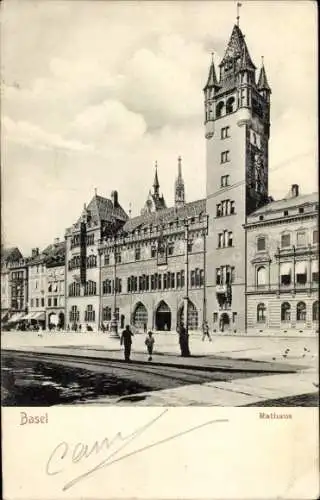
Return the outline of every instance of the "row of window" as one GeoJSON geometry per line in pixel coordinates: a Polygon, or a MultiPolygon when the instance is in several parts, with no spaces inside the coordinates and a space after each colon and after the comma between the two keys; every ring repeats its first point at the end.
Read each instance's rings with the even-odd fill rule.
{"type": "Polygon", "coordinates": [[[218,248],[232,247],[233,245],[233,232],[225,230],[223,232],[218,234],[218,248]]]}
{"type": "MultiPolygon", "coordinates": [[[[63,298],[61,295],[58,302],[58,297],[52,297],[54,298],[49,297],[47,300],[47,303],[48,307],[52,307],[62,306],[63,304],[63,298]]],[[[30,306],[31,308],[36,307],[45,307],[45,300],[44,298],[38,299],[40,298],[32,299],[34,298],[30,299],[30,306]]]]}
{"type": "MultiPolygon", "coordinates": [[[[81,263],[81,259],[79,254],[78,256],[74,256],[68,263],[68,267],[69,271],[75,269],[80,268],[81,263]]],[[[86,267],[89,268],[93,268],[97,266],[97,258],[95,255],[91,255],[86,258],[86,267]]]]}
{"type": "Polygon", "coordinates": [[[58,282],[50,282],[48,285],[48,292],[63,292],[64,288],[64,281],[60,281],[58,282]]]}
{"type": "Polygon", "coordinates": [[[229,284],[234,283],[235,279],[235,267],[227,265],[228,266],[222,266],[218,268],[216,268],[216,284],[219,285],[229,284]]]}
{"type": "Polygon", "coordinates": [[[11,278],[13,279],[11,280],[23,280],[24,278],[24,272],[22,271],[14,271],[16,272],[12,272],[11,278]]]}
{"type": "MultiPolygon", "coordinates": [[[[293,318],[291,312],[291,305],[287,302],[281,303],[281,322],[290,322],[293,318]]],[[[297,304],[296,309],[296,321],[304,322],[306,321],[307,311],[306,303],[301,301],[297,304]]],[[[267,319],[267,309],[265,303],[259,303],[257,306],[257,323],[265,323],[267,319]]],[[[315,301],[312,305],[312,321],[319,321],[319,302],[315,301]]]]}
{"type": "MultiPolygon", "coordinates": [[[[114,293],[114,280],[108,279],[107,279],[103,281],[103,294],[110,294],[114,293]]],[[[121,293],[122,291],[122,282],[121,278],[116,278],[116,293],[121,293]]]]}
{"type": "MultiPolygon", "coordinates": [[[[158,250],[156,246],[152,246],[150,256],[151,254],[151,258],[155,258],[160,254],[158,253],[163,254],[171,256],[174,254],[174,243],[169,242],[161,252],[159,251],[158,250]]],[[[140,261],[142,256],[141,252],[141,248],[136,246],[135,251],[135,261],[140,261]]],[[[110,254],[105,254],[104,257],[104,265],[110,265],[110,254]]],[[[117,264],[122,262],[121,253],[117,251],[115,259],[117,264]]],[[[188,253],[192,252],[193,244],[194,243],[190,242],[188,244],[188,253]]]]}
{"type": "Polygon", "coordinates": [[[235,202],[228,199],[222,201],[218,204],[216,206],[216,215],[217,217],[221,217],[231,215],[235,213],[235,202]]]}
{"type": "Polygon", "coordinates": [[[45,305],[45,300],[44,298],[38,299],[40,298],[33,299],[32,297],[30,300],[30,307],[44,307],[45,305]]]}
{"type": "MultiPolygon", "coordinates": [[[[299,214],[303,214],[305,211],[304,207],[298,207],[298,212],[299,214]]],[[[289,215],[289,211],[288,210],[284,210],[283,212],[283,216],[285,216],[285,217],[289,215]]],[[[259,218],[260,221],[264,220],[264,216],[262,215],[260,215],[259,218]]],[[[292,215],[293,215],[292,211],[291,214],[292,215]]]]}
{"type": "MultiPolygon", "coordinates": [[[[77,234],[73,236],[71,240],[71,248],[79,247],[80,245],[80,234],[77,234]]],[[[86,244],[87,246],[94,245],[94,234],[87,234],[86,237],[86,244]]]]}
{"type": "MultiPolygon", "coordinates": [[[[297,247],[305,247],[308,243],[308,235],[307,231],[303,230],[299,230],[296,234],[295,243],[297,247]]],[[[280,244],[282,248],[287,248],[291,246],[292,242],[292,237],[291,233],[287,232],[282,234],[280,244]]],[[[257,239],[257,251],[265,251],[267,247],[267,240],[266,236],[259,236],[257,239]]],[[[319,233],[317,229],[312,232],[312,244],[317,244],[319,241],[319,233]]]]}
{"type": "MultiPolygon", "coordinates": [[[[85,283],[84,290],[84,294],[85,296],[96,295],[97,288],[96,286],[96,282],[90,280],[85,283]]],[[[75,282],[69,285],[69,296],[71,297],[80,296],[81,292],[81,287],[80,283],[75,282]]]]}
{"type": "MultiPolygon", "coordinates": [[[[87,305],[84,316],[84,321],[89,322],[94,322],[95,320],[95,311],[92,305],[87,305]]],[[[71,323],[74,322],[78,322],[80,319],[80,313],[76,305],[74,305],[69,312],[69,320],[71,323]]]]}
{"type": "MultiPolygon", "coordinates": [[[[295,273],[295,280],[296,284],[302,285],[307,283],[308,270],[308,263],[305,261],[299,261],[294,264],[290,262],[280,263],[280,285],[290,285],[293,281],[293,277],[295,273]],[[293,272],[293,266],[296,269],[293,272]]],[[[256,275],[256,282],[257,286],[264,286],[268,284],[268,277],[267,270],[264,265],[257,268],[256,275]]],[[[313,283],[318,283],[319,279],[318,266],[318,261],[314,260],[311,265],[311,274],[310,278],[313,283]]]]}

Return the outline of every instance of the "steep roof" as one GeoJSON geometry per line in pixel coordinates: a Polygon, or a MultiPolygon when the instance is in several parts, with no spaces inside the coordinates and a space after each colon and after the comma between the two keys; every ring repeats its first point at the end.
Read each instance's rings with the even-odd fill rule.
{"type": "Polygon", "coordinates": [[[318,202],[319,198],[319,194],[315,192],[310,194],[295,196],[297,197],[284,198],[280,200],[273,201],[267,204],[250,214],[250,217],[254,217],[254,216],[282,210],[289,208],[298,207],[303,205],[312,204],[318,202]]]}
{"type": "Polygon", "coordinates": [[[61,265],[64,263],[65,259],[66,249],[66,245],[65,241],[64,241],[56,243],[52,244],[51,244],[43,250],[44,257],[46,264],[48,267],[52,267],[55,265],[61,265]]]}
{"type": "Polygon", "coordinates": [[[204,90],[211,87],[218,87],[218,80],[216,74],[215,68],[214,61],[212,60],[209,71],[208,79],[206,84],[204,88],[204,90]]]}
{"type": "Polygon", "coordinates": [[[181,207],[174,207],[166,208],[162,210],[138,216],[130,219],[124,224],[123,229],[124,232],[129,233],[139,228],[142,228],[151,224],[156,225],[163,223],[167,223],[175,221],[177,219],[183,219],[187,217],[195,217],[200,215],[200,213],[205,212],[206,208],[206,199],[201,199],[188,203],[181,207]]]}
{"type": "Polygon", "coordinates": [[[266,74],[265,70],[264,65],[262,65],[258,81],[258,85],[257,85],[259,90],[266,90],[271,91],[271,89],[268,83],[266,74]]]}
{"type": "MultiPolygon", "coordinates": [[[[99,224],[103,221],[111,222],[115,219],[125,222],[128,218],[128,216],[124,210],[118,202],[115,207],[110,199],[103,197],[99,195],[94,195],[94,196],[87,207],[87,211],[89,211],[93,221],[99,224]]],[[[80,216],[77,222],[80,222],[81,218],[80,216]]]]}
{"type": "Polygon", "coordinates": [[[219,65],[220,66],[222,66],[228,59],[232,59],[240,57],[242,53],[242,47],[244,43],[245,45],[244,37],[238,25],[234,25],[234,26],[223,58],[219,65]]]}
{"type": "Polygon", "coordinates": [[[18,247],[3,248],[2,246],[1,251],[1,261],[6,263],[9,262],[17,261],[23,258],[23,257],[18,247]]]}

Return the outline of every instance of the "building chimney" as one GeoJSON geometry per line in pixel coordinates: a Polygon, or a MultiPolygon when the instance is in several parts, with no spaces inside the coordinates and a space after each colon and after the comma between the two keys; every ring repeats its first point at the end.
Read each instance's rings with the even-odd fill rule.
{"type": "Polygon", "coordinates": [[[296,197],[299,196],[299,185],[295,184],[294,183],[291,187],[291,195],[292,197],[296,197]]]}
{"type": "Polygon", "coordinates": [[[118,206],[118,192],[116,191],[112,191],[111,196],[112,201],[113,205],[114,208],[118,206]]]}
{"type": "Polygon", "coordinates": [[[39,248],[37,247],[38,248],[33,248],[32,251],[32,258],[37,257],[39,254],[39,248]]]}

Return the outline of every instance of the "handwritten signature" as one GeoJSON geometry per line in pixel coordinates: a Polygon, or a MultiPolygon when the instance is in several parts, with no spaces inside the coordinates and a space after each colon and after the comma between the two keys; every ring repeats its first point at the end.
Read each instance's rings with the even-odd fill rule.
{"type": "Polygon", "coordinates": [[[98,457],[100,461],[94,466],[90,468],[85,472],[75,477],[64,485],[62,490],[65,491],[95,472],[110,465],[147,450],[188,434],[206,426],[216,423],[223,423],[228,422],[228,419],[219,419],[211,420],[184,430],[180,432],[167,437],[129,452],[123,451],[126,447],[158,422],[170,410],[166,409],[151,420],[128,435],[118,432],[111,438],[106,437],[100,441],[96,441],[90,445],[79,441],[75,446],[65,441],[60,442],[51,452],[45,468],[47,475],[52,476],[65,472],[67,467],[81,462],[83,463],[90,457],[98,457]],[[105,456],[105,452],[110,450],[114,450],[105,456]]]}

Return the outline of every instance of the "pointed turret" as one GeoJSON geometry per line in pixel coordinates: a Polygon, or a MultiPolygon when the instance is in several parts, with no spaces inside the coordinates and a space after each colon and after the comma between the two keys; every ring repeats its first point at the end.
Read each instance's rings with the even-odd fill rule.
{"type": "Polygon", "coordinates": [[[218,80],[216,74],[213,56],[213,52],[212,55],[212,59],[209,71],[208,79],[206,84],[203,90],[205,91],[210,88],[214,88],[214,89],[219,87],[218,80]]]}
{"type": "Polygon", "coordinates": [[[182,173],[181,164],[182,163],[181,156],[179,156],[178,159],[178,176],[175,182],[175,206],[178,207],[183,206],[185,203],[185,189],[184,182],[182,177],[182,173]]]}
{"type": "Polygon", "coordinates": [[[262,58],[262,66],[260,72],[258,83],[258,89],[261,90],[266,90],[270,92],[271,94],[271,89],[268,83],[268,82],[264,65],[263,60],[262,58]]]}
{"type": "Polygon", "coordinates": [[[157,167],[157,160],[155,163],[155,174],[153,186],[154,190],[154,196],[159,196],[159,188],[160,186],[158,178],[157,167]]]}
{"type": "Polygon", "coordinates": [[[268,101],[269,101],[271,92],[271,89],[268,83],[268,82],[264,65],[263,56],[262,59],[262,64],[260,72],[257,86],[260,94],[268,101]]]}

